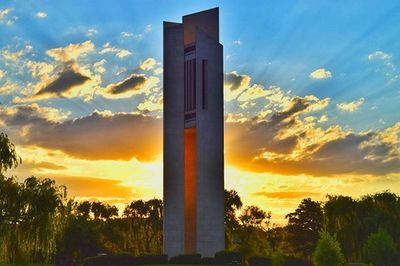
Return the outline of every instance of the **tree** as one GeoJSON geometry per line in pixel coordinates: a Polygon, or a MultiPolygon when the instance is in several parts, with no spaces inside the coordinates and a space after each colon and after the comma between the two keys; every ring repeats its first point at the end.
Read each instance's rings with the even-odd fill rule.
{"type": "Polygon", "coordinates": [[[226,246],[229,251],[234,245],[234,241],[236,236],[236,232],[239,226],[239,221],[235,213],[240,210],[243,205],[240,197],[235,190],[226,190],[225,188],[224,192],[225,210],[224,215],[225,215],[224,219],[225,225],[225,234],[226,246]]]}
{"type": "Polygon", "coordinates": [[[341,251],[340,245],[339,244],[335,237],[331,236],[328,232],[322,231],[320,234],[320,239],[318,240],[316,248],[312,256],[314,264],[317,266],[338,266],[344,264],[344,257],[341,251]]]}
{"type": "Polygon", "coordinates": [[[15,150],[15,145],[11,142],[6,134],[2,132],[1,134],[0,132],[0,174],[2,174],[9,169],[13,167],[17,167],[19,165],[18,164],[22,163],[22,159],[18,156],[15,150]]]}
{"type": "Polygon", "coordinates": [[[374,233],[369,236],[364,248],[365,250],[366,259],[370,262],[377,266],[386,266],[395,265],[394,261],[396,254],[396,246],[393,239],[387,232],[383,230],[379,230],[378,232],[374,233]]]}
{"type": "Polygon", "coordinates": [[[239,217],[240,225],[239,234],[240,240],[239,251],[243,254],[245,258],[249,258],[251,256],[262,256],[266,255],[270,252],[270,248],[266,239],[266,235],[265,233],[269,225],[271,216],[270,212],[266,212],[256,206],[248,206],[243,209],[239,217]]]}
{"type": "Polygon", "coordinates": [[[302,200],[295,212],[287,214],[285,217],[288,219],[288,224],[286,227],[287,233],[286,240],[294,253],[298,253],[302,255],[306,258],[309,258],[314,250],[317,242],[319,238],[319,233],[323,226],[323,214],[321,204],[308,198],[302,200]]]}

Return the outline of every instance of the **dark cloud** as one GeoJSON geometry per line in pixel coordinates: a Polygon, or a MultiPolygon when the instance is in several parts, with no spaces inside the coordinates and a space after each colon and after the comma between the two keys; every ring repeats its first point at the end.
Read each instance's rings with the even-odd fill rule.
{"type": "Polygon", "coordinates": [[[226,155],[228,162],[234,165],[251,171],[290,175],[305,174],[315,176],[327,176],[351,174],[360,174],[383,175],[394,173],[400,173],[400,153],[398,145],[393,145],[383,142],[379,132],[358,133],[347,132],[337,127],[333,127],[326,129],[318,128],[314,125],[305,126],[304,122],[300,119],[300,115],[312,111],[315,106],[307,98],[295,97],[284,111],[272,113],[267,119],[261,121],[256,119],[242,123],[230,122],[226,124],[226,155]]]}
{"type": "Polygon", "coordinates": [[[64,170],[68,168],[64,166],[57,164],[51,162],[39,161],[24,160],[20,166],[18,167],[21,168],[23,170],[30,170],[32,169],[41,171],[46,169],[49,170],[64,170]]]}
{"type": "Polygon", "coordinates": [[[116,113],[117,114],[101,113],[95,112],[88,116],[72,120],[67,120],[60,122],[50,120],[42,114],[38,112],[38,109],[31,106],[16,106],[14,110],[13,114],[0,113],[0,119],[4,121],[10,131],[14,129],[13,135],[17,135],[21,136],[17,140],[19,145],[30,145],[37,146],[53,150],[58,150],[77,158],[92,160],[129,160],[134,157],[140,160],[153,160],[157,155],[161,153],[162,143],[162,124],[160,119],[145,116],[138,114],[116,113]],[[22,135],[19,135],[21,127],[27,128],[22,135]]]}
{"type": "Polygon", "coordinates": [[[55,95],[59,96],[66,92],[67,92],[73,88],[73,87],[84,84],[86,81],[90,80],[90,78],[74,71],[75,70],[69,69],[60,73],[58,77],[53,81],[52,82],[41,89],[35,94],[35,96],[39,96],[46,95],[46,94],[55,95]]]}
{"type": "Polygon", "coordinates": [[[134,74],[127,79],[119,83],[114,85],[110,85],[107,89],[108,94],[119,94],[124,93],[128,91],[138,91],[142,88],[145,83],[147,79],[144,75],[136,74],[134,74]]]}
{"type": "Polygon", "coordinates": [[[225,85],[230,86],[230,90],[233,91],[239,90],[241,86],[249,83],[250,81],[250,77],[246,75],[241,75],[235,72],[229,72],[231,73],[226,73],[224,77],[224,81],[225,85]]]}

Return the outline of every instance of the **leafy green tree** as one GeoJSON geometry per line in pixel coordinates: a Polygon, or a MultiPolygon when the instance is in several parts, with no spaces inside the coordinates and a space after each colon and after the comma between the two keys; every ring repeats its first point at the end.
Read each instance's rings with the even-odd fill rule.
{"type": "Polygon", "coordinates": [[[317,242],[319,238],[319,233],[323,226],[323,213],[322,208],[320,203],[308,198],[305,199],[303,199],[298,207],[293,213],[289,213],[286,217],[288,220],[288,225],[286,226],[287,234],[285,241],[287,241],[293,253],[302,255],[306,258],[310,258],[311,255],[315,248],[317,242]]]}
{"type": "Polygon", "coordinates": [[[0,174],[4,174],[7,170],[13,167],[17,167],[19,165],[18,164],[22,163],[22,159],[18,156],[15,150],[15,145],[10,141],[6,133],[1,132],[0,135],[0,174]]]}
{"type": "Polygon", "coordinates": [[[394,241],[392,237],[388,233],[383,230],[379,230],[378,232],[374,233],[369,236],[364,248],[365,250],[366,259],[370,262],[377,266],[386,266],[395,265],[394,261],[396,254],[396,246],[394,241]]]}
{"type": "Polygon", "coordinates": [[[331,236],[328,232],[322,231],[320,234],[320,239],[318,240],[316,248],[312,256],[313,261],[316,266],[338,266],[344,264],[344,258],[339,244],[335,237],[331,236]]]}

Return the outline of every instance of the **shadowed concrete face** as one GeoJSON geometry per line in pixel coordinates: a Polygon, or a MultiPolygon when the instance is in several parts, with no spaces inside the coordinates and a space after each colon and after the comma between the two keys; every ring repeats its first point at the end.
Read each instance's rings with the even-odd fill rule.
{"type": "Polygon", "coordinates": [[[205,256],[212,256],[217,252],[225,248],[224,223],[224,170],[223,141],[223,49],[219,41],[219,19],[218,8],[183,16],[183,24],[164,22],[164,253],[173,256],[184,253],[188,254],[199,253],[205,256]]]}

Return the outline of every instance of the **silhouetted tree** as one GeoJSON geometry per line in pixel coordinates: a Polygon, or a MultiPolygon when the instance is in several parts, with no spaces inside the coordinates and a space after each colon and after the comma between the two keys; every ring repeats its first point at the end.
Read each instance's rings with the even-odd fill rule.
{"type": "Polygon", "coordinates": [[[290,213],[285,216],[288,220],[288,224],[286,227],[287,233],[286,240],[289,244],[292,250],[295,254],[297,253],[302,255],[306,258],[310,258],[310,256],[314,250],[317,242],[319,238],[319,232],[323,227],[323,213],[322,208],[320,203],[307,198],[302,200],[302,201],[294,213],[290,213]]]}
{"type": "Polygon", "coordinates": [[[18,156],[15,150],[15,145],[10,141],[6,133],[1,132],[0,135],[0,174],[4,174],[4,172],[13,167],[17,167],[19,165],[18,164],[22,163],[22,159],[18,156]]]}
{"type": "Polygon", "coordinates": [[[234,244],[234,240],[238,237],[236,233],[239,227],[239,221],[237,217],[236,212],[240,210],[243,205],[240,197],[235,190],[224,190],[225,211],[224,216],[225,214],[225,233],[226,247],[228,250],[233,248],[234,244]]]}

